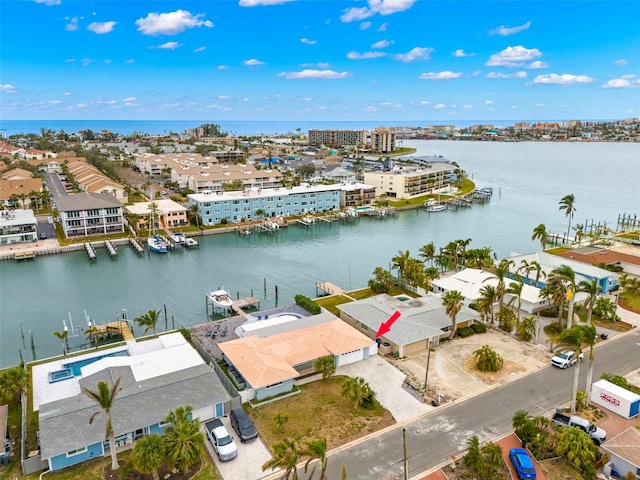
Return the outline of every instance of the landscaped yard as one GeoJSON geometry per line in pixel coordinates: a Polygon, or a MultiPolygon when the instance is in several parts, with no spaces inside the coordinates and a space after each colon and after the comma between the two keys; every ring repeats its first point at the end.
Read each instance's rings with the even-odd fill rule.
{"type": "Polygon", "coordinates": [[[566,459],[563,456],[562,458],[552,459],[540,462],[539,463],[541,469],[544,473],[546,480],[564,480],[568,479],[575,480],[583,480],[584,477],[582,476],[580,471],[568,463],[566,459]]]}
{"type": "Polygon", "coordinates": [[[376,403],[376,408],[371,410],[360,408],[354,410],[354,402],[341,395],[341,385],[349,377],[336,376],[313,382],[300,386],[301,393],[254,409],[249,408],[248,412],[254,421],[262,439],[269,448],[276,441],[286,437],[298,439],[302,442],[326,437],[329,450],[396,423],[391,414],[376,403]],[[287,414],[288,418],[284,431],[280,431],[274,419],[277,414],[287,414]]]}

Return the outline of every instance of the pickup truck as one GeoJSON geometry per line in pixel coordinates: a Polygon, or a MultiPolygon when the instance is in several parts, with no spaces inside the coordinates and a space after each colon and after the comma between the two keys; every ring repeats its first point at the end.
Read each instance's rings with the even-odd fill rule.
{"type": "Polygon", "coordinates": [[[227,430],[220,419],[214,419],[205,423],[206,434],[214,449],[218,456],[219,460],[223,462],[233,460],[238,455],[238,449],[232,437],[227,430]]]}
{"type": "Polygon", "coordinates": [[[602,429],[596,426],[587,420],[581,417],[564,415],[561,407],[556,407],[556,411],[552,418],[553,423],[561,427],[578,427],[589,435],[596,445],[599,445],[606,441],[606,432],[602,429]]]}
{"type": "Polygon", "coordinates": [[[565,350],[552,357],[551,362],[554,366],[564,369],[571,366],[575,365],[578,360],[583,361],[584,355],[581,351],[577,358],[575,352],[570,350],[565,350]]]}

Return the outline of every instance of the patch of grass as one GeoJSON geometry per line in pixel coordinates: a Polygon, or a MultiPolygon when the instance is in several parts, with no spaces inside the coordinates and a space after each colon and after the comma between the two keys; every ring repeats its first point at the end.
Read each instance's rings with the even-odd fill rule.
{"type": "Polygon", "coordinates": [[[325,380],[321,380],[300,386],[301,394],[272,403],[248,411],[268,448],[275,442],[285,437],[296,438],[302,442],[326,436],[328,448],[332,449],[395,423],[391,414],[376,402],[376,407],[371,410],[353,408],[353,401],[341,396],[341,385],[348,378],[343,376],[334,376],[325,380]],[[278,413],[287,414],[289,419],[283,432],[279,430],[274,419],[278,413]]]}
{"type": "Polygon", "coordinates": [[[539,462],[540,467],[544,474],[547,480],[564,480],[568,479],[577,480],[584,480],[583,476],[579,470],[567,462],[566,458],[558,458],[539,462]]]}
{"type": "Polygon", "coordinates": [[[595,315],[593,315],[591,320],[593,325],[612,330],[621,332],[625,332],[631,329],[628,324],[621,322],[613,322],[609,320],[605,320],[595,315]]]}
{"type": "Polygon", "coordinates": [[[337,305],[348,303],[352,301],[351,299],[345,296],[341,295],[339,296],[335,296],[323,297],[314,300],[318,305],[326,309],[334,315],[339,316],[340,312],[337,308],[337,305]]]}
{"type": "Polygon", "coordinates": [[[625,292],[620,294],[619,300],[621,305],[625,308],[636,312],[640,312],[640,295],[633,294],[629,292],[625,292]]]}
{"type": "Polygon", "coordinates": [[[545,253],[555,254],[557,254],[556,255],[572,250],[566,247],[553,247],[555,248],[550,248],[545,250],[545,253]]]}

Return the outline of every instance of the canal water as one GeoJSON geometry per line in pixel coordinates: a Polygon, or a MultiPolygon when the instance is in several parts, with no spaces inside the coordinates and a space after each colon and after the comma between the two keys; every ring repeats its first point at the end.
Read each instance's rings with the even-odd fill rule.
{"type": "MultiPolygon", "coordinates": [[[[491,247],[500,257],[537,250],[540,244],[531,240],[533,227],[543,222],[549,231],[566,232],[567,221],[557,204],[564,195],[574,193],[576,211],[572,224],[608,221],[607,227],[615,228],[619,213],[640,214],[637,185],[640,174],[640,145],[604,143],[524,143],[421,141],[404,140],[401,145],[417,147],[419,154],[436,154],[457,162],[479,186],[493,186],[494,194],[490,203],[460,210],[429,213],[421,209],[403,212],[398,216],[381,219],[362,218],[352,223],[319,223],[309,227],[291,226],[273,234],[253,234],[249,236],[225,234],[199,238],[200,248],[192,250],[179,249],[166,255],[151,254],[140,258],[129,246],[121,246],[116,259],[110,259],[104,250],[98,250],[98,259],[91,264],[84,253],[39,257],[34,261],[17,263],[10,261],[0,262],[0,367],[18,363],[20,350],[25,360],[31,360],[30,331],[33,336],[37,358],[59,354],[62,348],[52,332],[63,330],[63,323],[85,326],[85,312],[98,324],[115,320],[125,311],[131,319],[151,309],[167,310],[167,327],[189,326],[207,321],[205,309],[205,293],[222,286],[235,297],[255,296],[266,307],[291,303],[298,292],[314,298],[316,282],[329,281],[347,289],[365,287],[377,265],[388,269],[392,257],[400,250],[408,250],[416,257],[420,247],[432,241],[439,248],[456,239],[473,239],[470,248],[491,247]]],[[[71,348],[78,348],[87,341],[80,335],[69,340],[71,348]]],[[[166,328],[163,315],[158,330],[166,328]]]]}

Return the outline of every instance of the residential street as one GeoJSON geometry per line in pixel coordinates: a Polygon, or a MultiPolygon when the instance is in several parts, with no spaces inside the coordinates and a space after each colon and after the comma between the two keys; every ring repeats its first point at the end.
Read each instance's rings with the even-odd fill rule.
{"type": "MultiPolygon", "coordinates": [[[[340,450],[329,457],[328,478],[340,478],[342,465],[346,466],[349,480],[387,480],[403,478],[402,427],[406,430],[409,479],[447,460],[451,454],[458,454],[465,450],[467,438],[476,433],[482,441],[500,436],[511,430],[511,419],[517,410],[524,409],[535,415],[548,414],[557,405],[562,405],[570,401],[573,379],[573,369],[562,370],[550,366],[513,382],[459,402],[455,402],[419,419],[372,437],[352,446],[340,450]]],[[[640,367],[640,334],[637,330],[632,333],[604,342],[595,351],[594,381],[605,371],[623,375],[640,367]]],[[[583,390],[589,363],[585,360],[581,365],[579,389],[583,390]]],[[[301,472],[301,480],[308,477],[301,472]]]]}

